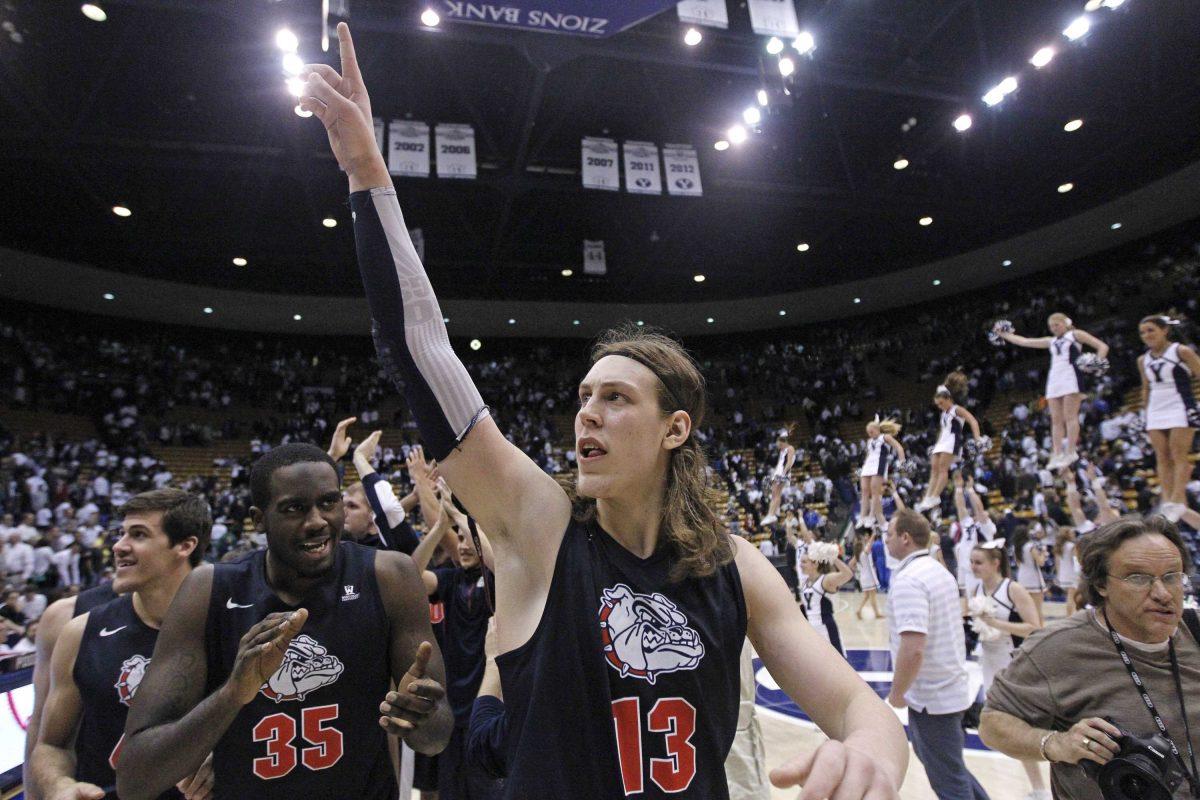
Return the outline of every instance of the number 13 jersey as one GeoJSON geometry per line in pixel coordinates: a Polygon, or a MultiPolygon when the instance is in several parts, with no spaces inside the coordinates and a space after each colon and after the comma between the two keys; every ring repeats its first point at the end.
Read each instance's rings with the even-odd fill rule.
{"type": "Polygon", "coordinates": [[[214,749],[214,798],[296,799],[359,798],[395,800],[397,789],[387,747],[387,735],[379,724],[379,707],[390,687],[389,622],[376,585],[375,550],[344,542],[339,544],[330,577],[297,606],[286,605],[266,584],[265,553],[262,549],[234,562],[215,566],[207,622],[208,694],[229,678],[242,634],[268,614],[306,608],[309,614],[305,625],[289,645],[283,663],[235,719],[214,749]]]}
{"type": "Polygon", "coordinates": [[[508,776],[503,797],[514,799],[581,800],[619,798],[729,798],[724,763],[734,736],[739,711],[740,657],[748,619],[736,564],[721,565],[712,576],[671,582],[672,553],[666,545],[644,560],[629,552],[594,523],[572,522],[564,533],[542,618],[529,642],[497,658],[509,720],[507,751],[508,776]]]}

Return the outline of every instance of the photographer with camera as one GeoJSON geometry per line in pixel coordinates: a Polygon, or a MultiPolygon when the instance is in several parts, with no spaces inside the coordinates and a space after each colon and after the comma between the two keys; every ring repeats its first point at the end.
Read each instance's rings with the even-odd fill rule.
{"type": "Polygon", "coordinates": [[[1184,611],[1184,598],[1189,589],[1190,558],[1175,526],[1163,517],[1129,518],[1109,523],[1082,542],[1082,589],[1091,606],[1030,635],[1014,654],[1011,664],[993,680],[979,730],[986,745],[1015,758],[1050,761],[1053,796],[1058,800],[1164,800],[1200,798],[1200,778],[1195,750],[1200,749],[1200,624],[1194,610],[1184,611]]]}

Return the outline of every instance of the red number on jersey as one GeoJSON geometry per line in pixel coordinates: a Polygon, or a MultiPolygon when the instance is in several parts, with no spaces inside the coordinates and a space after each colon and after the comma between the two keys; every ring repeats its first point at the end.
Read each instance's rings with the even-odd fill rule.
{"type": "MultiPolygon", "coordinates": [[[[686,699],[676,697],[658,699],[647,718],[647,728],[652,733],[665,733],[665,745],[668,758],[650,758],[650,777],[657,786],[667,793],[679,793],[689,787],[696,774],[696,750],[690,741],[696,729],[696,709],[686,699]]],[[[640,700],[636,696],[613,701],[612,708],[623,785],[626,796],[643,792],[643,754],[642,749],[640,700]]]]}
{"type": "Polygon", "coordinates": [[[267,756],[253,759],[253,773],[263,780],[271,780],[284,777],[295,768],[297,761],[296,749],[291,743],[296,734],[296,724],[292,717],[284,713],[276,713],[263,718],[257,723],[252,731],[255,742],[267,741],[267,756]]]}
{"type": "MultiPolygon", "coordinates": [[[[267,755],[253,760],[253,773],[265,781],[284,777],[297,766],[297,752],[293,742],[297,733],[296,721],[288,714],[280,712],[265,717],[256,724],[252,731],[255,742],[267,741],[267,755]]],[[[310,770],[321,770],[330,768],[340,760],[343,754],[343,736],[341,731],[325,724],[335,722],[339,714],[338,704],[301,709],[303,739],[314,746],[304,748],[300,754],[300,761],[310,770]]]]}
{"type": "Polygon", "coordinates": [[[304,739],[315,746],[303,749],[301,756],[303,764],[310,770],[322,770],[331,767],[339,761],[343,754],[343,737],[341,731],[332,727],[323,727],[324,723],[335,721],[339,714],[338,704],[324,706],[307,708],[302,711],[303,733],[304,739]]]}
{"type": "Polygon", "coordinates": [[[696,708],[683,698],[673,697],[658,700],[648,716],[648,728],[651,732],[665,733],[666,751],[669,757],[664,759],[654,758],[650,760],[651,779],[665,792],[674,793],[686,790],[696,775],[696,748],[689,742],[696,729],[696,708]]]}
{"type": "Polygon", "coordinates": [[[111,768],[115,770],[117,766],[124,740],[124,735],[123,733],[112,751],[108,760],[111,768]]]}

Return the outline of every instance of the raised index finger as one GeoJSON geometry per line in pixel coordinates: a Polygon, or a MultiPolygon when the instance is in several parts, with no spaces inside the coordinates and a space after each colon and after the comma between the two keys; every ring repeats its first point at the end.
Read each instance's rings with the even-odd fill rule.
{"type": "Polygon", "coordinates": [[[339,41],[339,49],[343,78],[355,81],[359,86],[363,83],[357,60],[353,43],[348,25],[344,22],[339,22],[337,29],[339,41]]]}

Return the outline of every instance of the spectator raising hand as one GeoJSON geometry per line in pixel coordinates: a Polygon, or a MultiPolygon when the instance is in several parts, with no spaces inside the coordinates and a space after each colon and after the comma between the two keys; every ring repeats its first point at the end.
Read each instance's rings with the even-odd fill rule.
{"type": "Polygon", "coordinates": [[[341,420],[336,427],[328,451],[327,451],[331,458],[336,462],[344,458],[349,450],[352,440],[347,434],[347,429],[356,421],[357,417],[351,417],[341,420]]]}

